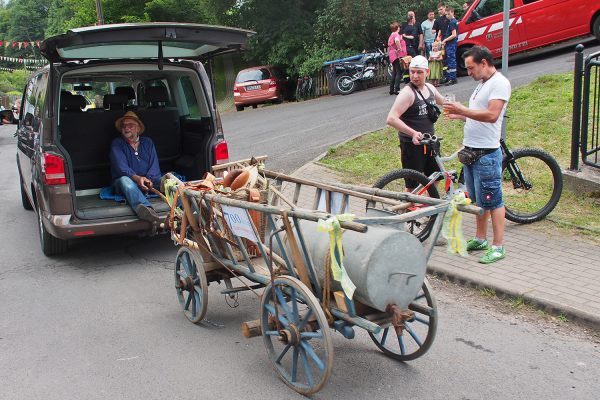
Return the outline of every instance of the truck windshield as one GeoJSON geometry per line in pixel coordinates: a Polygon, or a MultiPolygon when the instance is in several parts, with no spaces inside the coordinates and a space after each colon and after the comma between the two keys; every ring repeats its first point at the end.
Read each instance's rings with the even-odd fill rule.
{"type": "MultiPolygon", "coordinates": [[[[468,18],[467,23],[470,23],[478,20],[484,18],[503,12],[504,0],[481,0],[472,12],[468,18]]],[[[510,0],[509,6],[511,10],[514,6],[514,1],[510,0]]]]}

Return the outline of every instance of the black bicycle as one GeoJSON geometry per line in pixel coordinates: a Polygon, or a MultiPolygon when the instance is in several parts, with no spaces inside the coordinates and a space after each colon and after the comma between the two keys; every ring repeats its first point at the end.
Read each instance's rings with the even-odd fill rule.
{"type": "MultiPolygon", "coordinates": [[[[548,153],[540,149],[532,148],[526,148],[510,150],[504,140],[500,141],[503,157],[503,181],[502,188],[507,220],[518,223],[527,224],[543,219],[555,208],[561,196],[563,185],[562,171],[554,158],[548,153]]],[[[447,157],[442,157],[440,151],[440,142],[442,138],[426,134],[421,143],[431,150],[440,170],[427,177],[423,173],[409,169],[400,169],[392,171],[381,177],[373,186],[377,188],[395,191],[406,191],[405,180],[409,179],[418,182],[418,186],[411,192],[421,195],[427,195],[436,198],[440,197],[438,187],[442,181],[444,197],[449,198],[459,190],[466,192],[462,171],[447,170],[443,163],[457,158],[458,151],[447,157]]],[[[423,241],[427,238],[435,217],[426,217],[411,223],[406,229],[423,241]]],[[[408,207],[399,211],[407,212],[423,205],[413,204],[408,207]]]]}

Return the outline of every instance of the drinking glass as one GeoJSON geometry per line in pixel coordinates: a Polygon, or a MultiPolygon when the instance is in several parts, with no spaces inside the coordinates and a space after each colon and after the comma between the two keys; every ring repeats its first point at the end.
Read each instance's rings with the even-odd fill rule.
{"type": "MultiPolygon", "coordinates": [[[[448,93],[444,95],[444,103],[451,103],[456,101],[456,97],[454,93],[448,93]]],[[[447,110],[444,106],[444,114],[446,114],[447,116],[448,112],[447,110]]]]}

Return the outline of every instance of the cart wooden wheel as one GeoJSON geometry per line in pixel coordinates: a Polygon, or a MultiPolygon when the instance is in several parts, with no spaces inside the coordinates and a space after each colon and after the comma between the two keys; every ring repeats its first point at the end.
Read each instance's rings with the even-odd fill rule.
{"type": "Polygon", "coordinates": [[[181,247],[177,254],[174,274],[176,291],[179,302],[181,305],[185,316],[192,322],[197,324],[202,321],[206,313],[208,297],[208,284],[201,257],[186,247],[181,247]]]}
{"type": "Polygon", "coordinates": [[[261,303],[261,326],[263,337],[269,356],[274,367],[283,381],[294,390],[305,395],[310,395],[320,390],[326,383],[333,367],[333,347],[331,335],[326,317],[319,302],[310,290],[300,280],[287,276],[276,277],[273,287],[270,283],[264,290],[261,303]],[[278,315],[279,325],[275,323],[278,315]]]}
{"type": "Polygon", "coordinates": [[[414,313],[414,318],[409,321],[405,321],[404,328],[401,335],[397,335],[394,327],[390,324],[385,327],[379,334],[373,334],[369,332],[370,337],[381,351],[389,357],[402,361],[407,361],[415,359],[421,356],[427,352],[435,338],[437,327],[437,304],[426,278],[421,289],[417,296],[409,306],[414,313]]]}

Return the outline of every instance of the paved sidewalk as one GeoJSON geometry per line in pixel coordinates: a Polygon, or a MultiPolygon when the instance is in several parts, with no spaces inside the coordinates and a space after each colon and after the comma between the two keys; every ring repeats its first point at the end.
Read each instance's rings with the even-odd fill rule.
{"type": "MultiPolygon", "coordinates": [[[[444,276],[450,280],[478,287],[495,289],[496,292],[513,296],[522,296],[525,300],[551,312],[563,313],[570,319],[582,320],[600,328],[600,246],[581,241],[576,238],[541,233],[526,225],[515,224],[507,221],[505,236],[506,258],[491,265],[478,264],[480,251],[466,258],[455,255],[447,255],[445,247],[436,247],[428,265],[428,272],[444,276]]],[[[311,162],[296,170],[293,175],[316,181],[335,182],[338,178],[333,171],[311,162]]],[[[475,231],[475,217],[470,214],[464,214],[463,231],[466,238],[473,236],[475,231]]],[[[309,206],[314,200],[314,192],[300,195],[300,202],[309,206]]],[[[350,204],[350,211],[359,214],[364,210],[364,204],[350,204]]]]}

